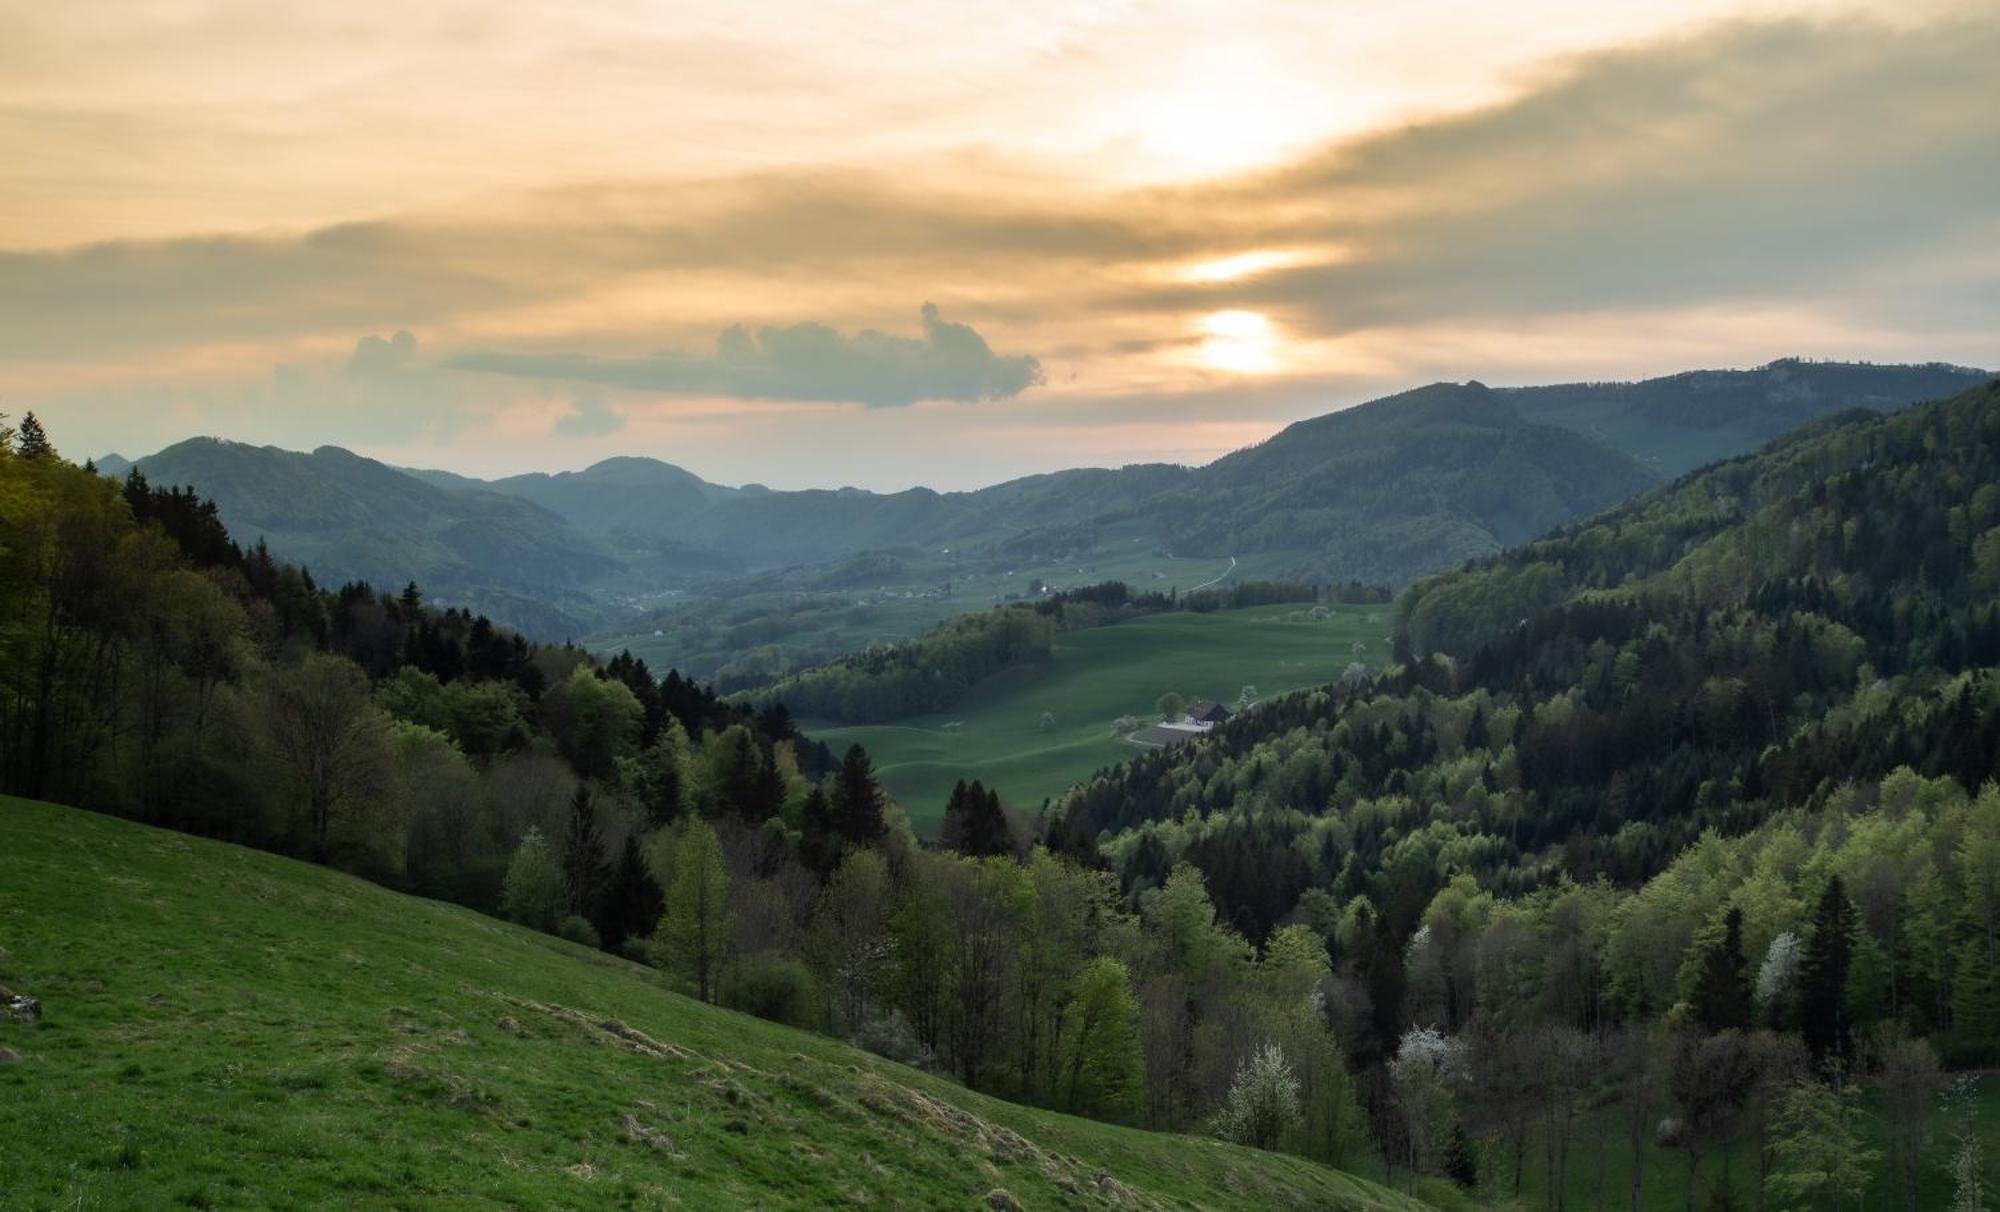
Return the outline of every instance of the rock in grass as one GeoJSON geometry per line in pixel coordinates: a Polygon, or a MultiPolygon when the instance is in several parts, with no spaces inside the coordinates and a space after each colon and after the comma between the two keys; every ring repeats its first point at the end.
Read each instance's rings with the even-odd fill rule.
{"type": "Polygon", "coordinates": [[[1009,1191],[996,1187],[985,1196],[985,1205],[993,1212],[1024,1212],[1023,1206],[1009,1191]]]}
{"type": "Polygon", "coordinates": [[[23,1059],[22,1054],[10,1048],[0,1046],[0,1064],[18,1063],[23,1059]]]}

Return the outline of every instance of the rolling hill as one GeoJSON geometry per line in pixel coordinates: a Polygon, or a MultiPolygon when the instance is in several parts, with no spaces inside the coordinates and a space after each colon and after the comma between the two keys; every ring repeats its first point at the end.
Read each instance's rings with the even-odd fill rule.
{"type": "Polygon", "coordinates": [[[1284,1208],[1416,1212],[1416,1201],[1316,1164],[1199,1139],[1120,1128],[1001,1102],[823,1038],[666,994],[646,969],[444,904],[404,897],[327,869],[53,805],[0,798],[0,983],[42,1000],[38,1024],[0,1023],[0,1204],[9,1207],[822,1207],[859,1201],[886,1208],[1284,1208]]]}
{"type": "Polygon", "coordinates": [[[1159,695],[1171,690],[1191,700],[1210,697],[1233,707],[1246,684],[1266,698],[1331,681],[1354,661],[1373,667],[1387,660],[1390,608],[1380,605],[1337,605],[1318,618],[1294,604],[1212,612],[1159,614],[1058,635],[1052,660],[1005,671],[978,684],[964,699],[945,711],[886,724],[830,727],[807,721],[808,732],[838,749],[857,741],[874,757],[879,776],[923,836],[934,834],[953,783],[960,778],[981,780],[1011,805],[1030,812],[1096,771],[1142,752],[1112,732],[1112,720],[1127,715],[1152,720],[1159,695]]]}
{"type": "MultiPolygon", "coordinates": [[[[435,595],[543,636],[668,633],[674,616],[740,613],[749,577],[790,570],[780,592],[803,591],[825,565],[879,555],[908,565],[908,576],[882,583],[920,592],[953,577],[1001,578],[1027,566],[1076,566],[1141,551],[1196,558],[1257,558],[1268,574],[1399,583],[1499,550],[1620,501],[1695,465],[1740,453],[1798,423],[1853,407],[1887,410],[1979,383],[1986,372],[1947,366],[1876,366],[1784,360],[1750,371],[1699,371],[1641,382],[1493,389],[1477,383],[1432,385],[1297,423],[1260,444],[1194,468],[1153,464],[1034,475],[975,491],[726,488],[658,459],[619,456],[580,471],[483,481],[440,471],[403,471],[330,446],[306,454],[198,438],[138,461],[151,478],[192,485],[216,500],[231,530],[336,581],[359,577],[391,587],[414,579],[435,595]]],[[[697,668],[696,652],[662,649],[653,659],[697,668]]],[[[775,642],[801,641],[779,626],[775,642]]]]}
{"type": "MultiPolygon", "coordinates": [[[[473,607],[501,621],[541,635],[569,635],[580,628],[576,612],[590,610],[584,587],[621,574],[623,566],[576,531],[564,518],[526,499],[483,490],[451,491],[335,446],[304,453],[197,437],[135,461],[142,474],[160,484],[193,485],[217,503],[223,522],[241,544],[264,540],[279,557],[305,565],[324,584],[363,580],[391,590],[414,580],[435,600],[473,607]]],[[[106,460],[99,469],[117,475],[133,464],[106,460]]]]}

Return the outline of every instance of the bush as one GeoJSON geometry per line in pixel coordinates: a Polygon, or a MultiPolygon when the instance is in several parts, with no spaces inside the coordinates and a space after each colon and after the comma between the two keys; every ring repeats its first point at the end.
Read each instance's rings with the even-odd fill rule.
{"type": "Polygon", "coordinates": [[[622,957],[635,963],[650,966],[656,966],[656,954],[654,945],[651,939],[640,936],[627,937],[617,950],[622,957]]]}
{"type": "Polygon", "coordinates": [[[601,940],[597,931],[588,920],[580,915],[571,915],[564,918],[559,925],[556,934],[569,941],[594,948],[601,947],[601,940]]]}
{"type": "Polygon", "coordinates": [[[819,999],[816,980],[800,958],[778,952],[761,952],[745,958],[738,966],[726,994],[727,1003],[734,1008],[768,1020],[792,1026],[810,1028],[817,1024],[819,999]]]}
{"type": "Polygon", "coordinates": [[[929,1049],[916,1039],[899,1011],[893,1011],[886,1017],[874,1019],[864,1024],[849,1042],[881,1057],[927,1071],[935,1071],[936,1059],[929,1049]]]}

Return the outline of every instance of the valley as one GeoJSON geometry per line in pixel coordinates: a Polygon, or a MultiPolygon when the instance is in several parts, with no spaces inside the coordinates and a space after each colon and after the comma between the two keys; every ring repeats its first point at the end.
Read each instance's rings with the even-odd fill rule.
{"type": "Polygon", "coordinates": [[[1189,702],[1210,698],[1236,711],[1246,687],[1261,701],[1338,680],[1351,664],[1374,669],[1387,661],[1391,610],[1386,604],[1309,606],[1294,604],[1201,613],[1169,612],[1058,635],[1053,660],[1005,671],[978,684],[962,701],[943,712],[877,725],[840,726],[801,721],[808,734],[838,749],[859,742],[873,755],[883,784],[902,804],[920,834],[933,835],[954,781],[975,778],[1001,793],[1004,803],[1030,813],[1103,767],[1120,763],[1140,751],[1112,726],[1121,717],[1155,721],[1157,699],[1172,691],[1189,702]]]}

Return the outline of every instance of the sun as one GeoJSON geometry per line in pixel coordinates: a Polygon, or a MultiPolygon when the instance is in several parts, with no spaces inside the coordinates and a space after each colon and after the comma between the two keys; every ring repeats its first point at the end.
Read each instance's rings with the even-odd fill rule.
{"type": "Polygon", "coordinates": [[[1280,338],[1267,317],[1260,313],[1246,310],[1226,310],[1207,314],[1200,323],[1205,338],[1198,347],[1198,360],[1208,368],[1238,374],[1251,375],[1269,373],[1280,367],[1280,338]]]}

